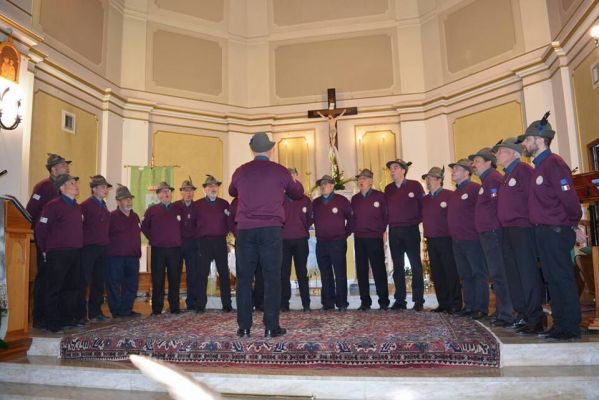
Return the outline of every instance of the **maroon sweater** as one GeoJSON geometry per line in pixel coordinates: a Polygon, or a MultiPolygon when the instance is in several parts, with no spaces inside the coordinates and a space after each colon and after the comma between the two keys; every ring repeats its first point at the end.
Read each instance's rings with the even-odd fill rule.
{"type": "Polygon", "coordinates": [[[31,197],[27,204],[26,209],[32,217],[32,227],[35,228],[39,219],[44,206],[53,199],[59,197],[59,193],[55,188],[51,177],[48,177],[37,183],[33,188],[31,197]]]}
{"type": "Polygon", "coordinates": [[[109,236],[110,212],[108,210],[104,201],[100,201],[102,205],[98,204],[99,200],[90,197],[81,203],[81,207],[83,214],[83,242],[85,246],[90,245],[99,245],[104,246],[108,245],[110,241],[109,236]]]}
{"type": "Polygon", "coordinates": [[[384,191],[387,202],[389,213],[389,227],[395,227],[417,225],[422,221],[422,199],[425,194],[421,184],[413,180],[405,179],[398,188],[394,181],[387,185],[384,191]]]}
{"type": "Polygon", "coordinates": [[[325,204],[323,196],[316,198],[312,203],[316,236],[318,240],[328,241],[339,240],[345,240],[352,232],[352,223],[353,219],[351,206],[349,201],[344,197],[333,192],[329,201],[325,204]]]}
{"type": "Polygon", "coordinates": [[[530,215],[530,223],[535,224],[557,225],[568,226],[576,226],[582,216],[582,212],[577,194],[572,185],[572,178],[570,169],[561,157],[553,153],[549,153],[549,155],[538,163],[536,157],[533,161],[535,168],[532,175],[531,186],[528,202],[530,215]]]}
{"type": "Polygon", "coordinates": [[[42,211],[40,218],[35,230],[37,244],[43,252],[49,252],[55,250],[80,249],[83,245],[83,215],[80,205],[61,195],[61,196],[48,202],[42,211]]]}
{"type": "Polygon", "coordinates": [[[310,199],[304,195],[299,200],[294,200],[286,196],[284,204],[285,216],[285,222],[283,226],[283,239],[288,240],[308,238],[309,236],[309,227],[313,224],[312,205],[310,199]]]}
{"type": "Polygon", "coordinates": [[[503,176],[493,168],[491,168],[482,175],[482,186],[479,191],[475,208],[475,223],[477,232],[481,233],[495,230],[500,227],[499,221],[497,217],[497,206],[498,192],[503,180],[503,176]]]}
{"type": "Polygon", "coordinates": [[[167,209],[163,204],[159,203],[148,208],[145,213],[141,228],[143,233],[148,239],[151,246],[169,248],[180,247],[182,242],[181,237],[180,226],[182,218],[180,210],[171,203],[167,209]]]}
{"type": "Polygon", "coordinates": [[[386,199],[384,194],[377,190],[371,189],[365,196],[360,193],[358,193],[352,197],[351,204],[353,212],[353,229],[354,233],[357,238],[382,238],[388,223],[388,212],[386,199]]]}
{"type": "Polygon", "coordinates": [[[193,200],[188,207],[182,199],[173,203],[174,206],[178,208],[180,212],[182,217],[181,226],[181,233],[182,239],[194,239],[196,236],[197,210],[195,206],[195,202],[193,200]]]}
{"type": "Polygon", "coordinates": [[[300,199],[303,194],[303,186],[294,180],[289,171],[284,167],[267,159],[266,157],[259,156],[253,160],[237,168],[232,177],[228,193],[233,197],[237,197],[239,202],[235,220],[238,225],[238,229],[250,229],[264,227],[282,227],[285,219],[283,204],[285,194],[294,199],[300,199]]]}
{"type": "Polygon", "coordinates": [[[448,207],[450,199],[453,195],[453,191],[441,188],[436,192],[434,196],[430,193],[423,198],[423,228],[425,237],[430,238],[448,237],[450,236],[447,218],[448,214],[448,207]]]}
{"type": "Polygon", "coordinates": [[[449,199],[448,206],[448,226],[451,237],[455,240],[478,240],[479,236],[475,224],[475,207],[480,185],[470,181],[465,181],[460,185],[449,199]]]}
{"type": "Polygon", "coordinates": [[[118,209],[111,212],[109,232],[110,240],[107,251],[107,256],[120,257],[141,257],[141,228],[139,216],[132,210],[128,216],[118,209]]]}
{"type": "Polygon", "coordinates": [[[502,227],[530,227],[528,204],[528,199],[533,169],[530,165],[519,161],[513,170],[505,175],[502,184],[499,188],[497,210],[497,216],[502,227]]]}
{"type": "Polygon", "coordinates": [[[219,238],[226,236],[230,229],[229,224],[230,206],[228,202],[222,198],[218,198],[213,202],[206,197],[205,198],[197,200],[194,204],[197,216],[196,237],[199,238],[206,238],[210,239],[219,238]]]}

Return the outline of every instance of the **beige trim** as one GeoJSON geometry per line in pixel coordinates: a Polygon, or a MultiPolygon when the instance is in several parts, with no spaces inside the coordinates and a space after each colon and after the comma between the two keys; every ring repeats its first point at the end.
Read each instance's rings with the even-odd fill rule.
{"type": "Polygon", "coordinates": [[[40,36],[31,30],[16,22],[2,14],[0,14],[0,22],[6,23],[8,25],[16,30],[24,33],[28,36],[34,40],[39,43],[44,42],[44,37],[40,36]]]}

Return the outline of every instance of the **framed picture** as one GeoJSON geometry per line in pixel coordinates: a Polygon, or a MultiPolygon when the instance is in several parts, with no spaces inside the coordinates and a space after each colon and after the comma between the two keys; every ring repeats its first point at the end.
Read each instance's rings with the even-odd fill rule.
{"type": "Polygon", "coordinates": [[[19,73],[20,63],[20,54],[12,43],[12,38],[8,36],[8,39],[0,44],[0,77],[8,80],[18,84],[19,73]]]}

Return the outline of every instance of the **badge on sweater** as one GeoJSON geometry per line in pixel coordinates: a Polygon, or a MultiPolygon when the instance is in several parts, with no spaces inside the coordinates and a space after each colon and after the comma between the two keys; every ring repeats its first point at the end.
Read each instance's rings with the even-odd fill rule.
{"type": "Polygon", "coordinates": [[[562,191],[566,191],[570,190],[570,186],[565,178],[562,178],[560,181],[560,186],[562,191]]]}
{"type": "Polygon", "coordinates": [[[517,182],[515,178],[511,178],[508,182],[508,186],[512,187],[516,185],[517,182]]]}
{"type": "Polygon", "coordinates": [[[478,193],[480,194],[478,195],[482,195],[484,192],[484,188],[482,187],[480,188],[478,193]]]}
{"type": "Polygon", "coordinates": [[[447,203],[444,201],[443,200],[440,204],[441,208],[445,208],[447,207],[447,203]]]}
{"type": "Polygon", "coordinates": [[[44,217],[41,217],[39,221],[40,222],[46,224],[48,222],[48,218],[44,217]]]}
{"type": "Polygon", "coordinates": [[[188,214],[188,219],[191,219],[191,214],[188,214]]]}
{"type": "Polygon", "coordinates": [[[543,176],[538,176],[536,179],[536,183],[537,185],[541,185],[543,182],[543,176]]]}
{"type": "Polygon", "coordinates": [[[32,198],[35,200],[40,200],[41,196],[37,194],[33,194],[32,198]]]}
{"type": "Polygon", "coordinates": [[[462,200],[466,200],[468,198],[468,194],[467,193],[463,193],[465,194],[462,194],[461,198],[462,200]]]}
{"type": "Polygon", "coordinates": [[[338,208],[336,207],[335,206],[332,210],[333,213],[336,214],[338,213],[338,208]]]}
{"type": "Polygon", "coordinates": [[[83,222],[85,219],[85,218],[83,214],[81,216],[83,222]]]}
{"type": "Polygon", "coordinates": [[[491,196],[492,198],[496,198],[497,197],[497,193],[498,189],[496,188],[491,188],[491,196]]]}
{"type": "Polygon", "coordinates": [[[377,201],[376,200],[373,204],[375,208],[379,208],[380,207],[380,203],[377,201]]]}
{"type": "Polygon", "coordinates": [[[178,215],[176,216],[178,221],[181,221],[181,217],[182,216],[178,215]]]}
{"type": "Polygon", "coordinates": [[[224,213],[226,216],[230,216],[230,212],[227,208],[226,210],[225,208],[224,213]]]}
{"type": "Polygon", "coordinates": [[[302,209],[303,214],[304,213],[307,213],[307,207],[304,206],[302,209]]]}
{"type": "Polygon", "coordinates": [[[413,196],[415,196],[413,192],[409,192],[408,195],[408,197],[413,198],[415,197],[413,196]]]}

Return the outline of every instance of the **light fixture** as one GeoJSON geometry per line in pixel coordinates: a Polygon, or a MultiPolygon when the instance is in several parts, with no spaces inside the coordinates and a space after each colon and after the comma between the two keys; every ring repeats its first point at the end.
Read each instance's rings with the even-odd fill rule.
{"type": "Polygon", "coordinates": [[[599,24],[598,24],[596,25],[595,25],[591,28],[590,33],[591,37],[594,39],[596,47],[599,47],[599,24]]]}
{"type": "MultiPolygon", "coordinates": [[[[5,125],[2,119],[3,115],[6,115],[6,107],[5,100],[11,100],[6,98],[11,88],[10,86],[5,88],[0,95],[0,130],[13,130],[17,128],[22,120],[22,116],[18,113],[21,106],[21,99],[17,99],[15,103],[17,108],[10,114],[14,113],[15,115],[13,123],[9,125],[5,125]]],[[[9,104],[9,107],[13,105],[9,104]]]]}

